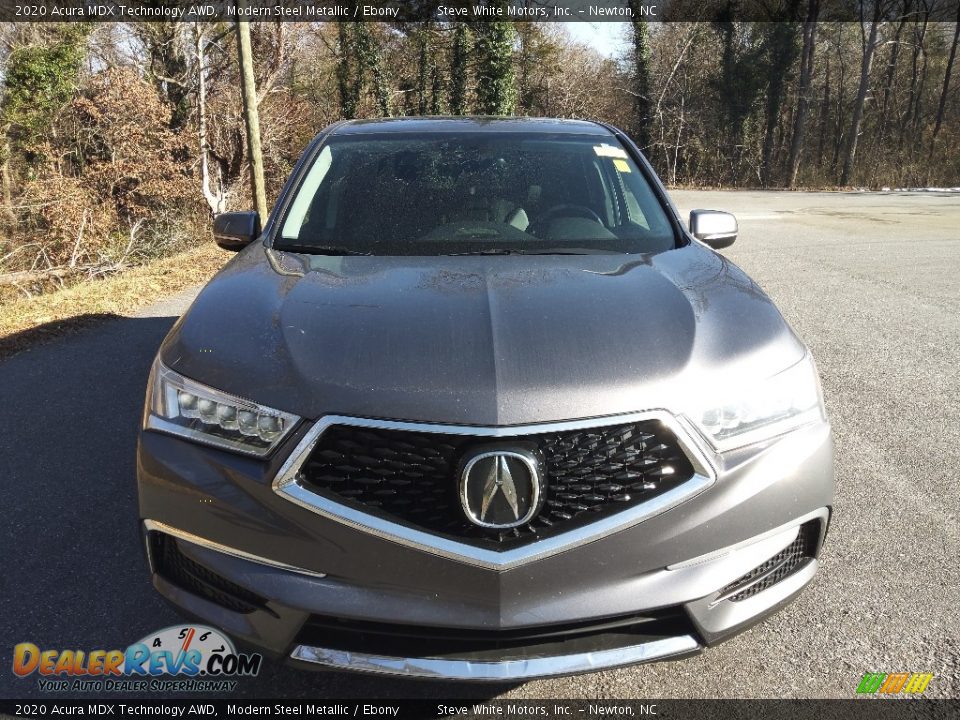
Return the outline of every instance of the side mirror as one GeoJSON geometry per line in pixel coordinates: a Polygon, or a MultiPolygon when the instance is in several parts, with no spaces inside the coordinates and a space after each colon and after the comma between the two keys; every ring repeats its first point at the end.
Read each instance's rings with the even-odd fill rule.
{"type": "Polygon", "coordinates": [[[232,251],[239,251],[259,236],[261,231],[259,213],[252,211],[222,213],[214,218],[213,231],[215,241],[221,248],[232,251]]]}
{"type": "Polygon", "coordinates": [[[689,222],[689,230],[694,237],[715,249],[720,249],[728,247],[733,244],[737,237],[738,231],[738,225],[735,216],[726,212],[698,209],[690,211],[689,222]]]}

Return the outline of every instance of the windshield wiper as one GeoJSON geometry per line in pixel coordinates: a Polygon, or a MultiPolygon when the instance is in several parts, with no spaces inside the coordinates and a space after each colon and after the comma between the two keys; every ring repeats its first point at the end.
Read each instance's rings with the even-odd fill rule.
{"type": "Polygon", "coordinates": [[[445,254],[449,256],[460,256],[483,255],[501,255],[526,254],[526,251],[520,249],[502,248],[485,248],[485,249],[470,251],[450,253],[445,254]]]}
{"type": "Polygon", "coordinates": [[[537,255],[592,255],[601,254],[605,255],[612,254],[623,254],[623,252],[606,248],[585,248],[555,247],[551,248],[538,249],[526,251],[526,254],[537,255]]]}
{"type": "Polygon", "coordinates": [[[555,248],[533,248],[529,249],[513,248],[488,248],[480,250],[452,253],[447,254],[453,256],[488,255],[577,255],[600,254],[622,254],[622,253],[605,249],[591,248],[576,248],[559,247],[555,248]]]}
{"type": "Polygon", "coordinates": [[[339,246],[328,246],[307,244],[291,243],[285,243],[274,247],[275,250],[317,255],[332,256],[371,256],[372,253],[339,246]]]}

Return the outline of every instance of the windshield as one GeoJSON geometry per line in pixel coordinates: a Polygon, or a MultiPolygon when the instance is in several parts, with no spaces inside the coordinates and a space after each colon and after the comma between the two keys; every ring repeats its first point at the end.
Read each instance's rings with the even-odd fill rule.
{"type": "Polygon", "coordinates": [[[613,136],[538,135],[501,133],[395,134],[334,136],[325,142],[290,206],[273,247],[307,253],[384,255],[646,253],[658,252],[675,247],[674,233],[665,212],[635,163],[613,136]]]}

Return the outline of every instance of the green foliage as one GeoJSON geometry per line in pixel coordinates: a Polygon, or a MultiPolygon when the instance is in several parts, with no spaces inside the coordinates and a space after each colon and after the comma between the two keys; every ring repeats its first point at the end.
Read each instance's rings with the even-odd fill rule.
{"type": "Polygon", "coordinates": [[[389,82],[384,68],[379,44],[370,31],[369,24],[362,22],[337,23],[339,49],[336,70],[337,84],[342,116],[346,118],[357,118],[367,85],[367,75],[371,75],[376,106],[380,115],[388,117],[391,113],[389,82]]]}
{"type": "Polygon", "coordinates": [[[89,24],[63,24],[52,29],[53,36],[48,44],[35,44],[15,49],[8,57],[6,75],[6,91],[3,101],[2,116],[13,151],[22,153],[28,162],[34,161],[57,113],[72,98],[76,85],[78,73],[85,56],[86,40],[91,28],[89,24]]]}
{"type": "Polygon", "coordinates": [[[477,66],[476,113],[487,115],[510,115],[515,112],[517,91],[513,62],[513,44],[515,33],[513,24],[509,22],[479,22],[475,27],[477,66]]]}
{"type": "Polygon", "coordinates": [[[652,110],[651,90],[653,85],[651,77],[649,32],[647,23],[639,19],[640,5],[639,0],[630,0],[630,5],[634,10],[635,18],[632,22],[633,56],[633,78],[634,108],[633,137],[642,150],[651,144],[652,110]]]}

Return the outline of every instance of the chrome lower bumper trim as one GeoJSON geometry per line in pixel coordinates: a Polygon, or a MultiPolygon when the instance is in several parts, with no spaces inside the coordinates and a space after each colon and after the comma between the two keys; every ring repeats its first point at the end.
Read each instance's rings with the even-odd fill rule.
{"type": "MultiPolygon", "coordinates": [[[[308,576],[318,578],[326,577],[325,573],[309,570],[266,558],[230,547],[215,542],[151,519],[143,519],[143,526],[148,531],[161,532],[200,547],[234,557],[267,566],[308,576]]],[[[154,567],[154,561],[152,557],[149,543],[147,543],[147,555],[152,571],[154,567]]]]}
{"type": "Polygon", "coordinates": [[[449,680],[498,681],[523,680],[596,671],[671,657],[696,651],[701,647],[692,635],[682,635],[632,646],[561,656],[498,661],[476,661],[452,658],[401,658],[299,645],[291,654],[292,659],[338,669],[388,675],[449,680]]]}

